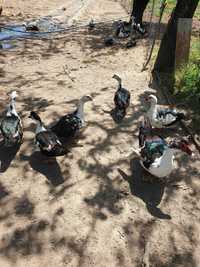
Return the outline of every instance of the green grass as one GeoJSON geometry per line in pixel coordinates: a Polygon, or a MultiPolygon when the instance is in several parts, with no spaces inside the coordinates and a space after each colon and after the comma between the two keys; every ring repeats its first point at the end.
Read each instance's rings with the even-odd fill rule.
{"type": "Polygon", "coordinates": [[[192,113],[192,119],[193,127],[199,131],[200,131],[200,45],[199,38],[193,38],[192,41],[189,63],[183,66],[180,70],[176,72],[175,78],[175,82],[174,93],[178,101],[185,104],[192,113]]]}
{"type": "Polygon", "coordinates": [[[186,63],[188,64],[182,66],[176,73],[176,77],[175,92],[176,94],[187,102],[191,102],[191,101],[195,103],[197,101],[197,107],[200,111],[200,101],[199,103],[200,97],[200,43],[198,38],[192,38],[191,44],[190,55],[189,63],[186,63]]]}
{"type": "MultiPolygon", "coordinates": [[[[176,6],[177,0],[167,0],[167,5],[164,12],[165,15],[170,15],[174,7],[176,6]]],[[[159,16],[160,12],[159,14],[160,10],[159,11],[160,7],[160,3],[161,1],[156,0],[155,3],[155,9],[154,14],[155,16],[159,16]]],[[[199,4],[195,13],[194,17],[198,19],[200,19],[200,4],[199,4]]],[[[150,0],[149,4],[148,5],[148,9],[151,9],[152,3],[153,0],[150,0]]]]}

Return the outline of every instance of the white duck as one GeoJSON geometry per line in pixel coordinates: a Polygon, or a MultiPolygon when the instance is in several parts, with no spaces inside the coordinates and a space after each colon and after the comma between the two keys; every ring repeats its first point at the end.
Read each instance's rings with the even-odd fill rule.
{"type": "Polygon", "coordinates": [[[185,115],[182,113],[178,112],[174,109],[162,109],[158,108],[157,103],[158,101],[156,96],[154,95],[149,95],[146,99],[146,101],[150,103],[150,107],[146,114],[147,118],[148,118],[150,123],[153,127],[158,128],[168,127],[174,124],[183,119],[185,119],[185,115]]]}
{"type": "Polygon", "coordinates": [[[17,92],[16,91],[12,91],[10,95],[10,102],[7,109],[5,116],[2,119],[0,123],[0,131],[2,135],[4,144],[6,146],[13,146],[22,142],[23,132],[22,123],[21,119],[16,110],[15,101],[15,100],[17,96],[17,92]]]}
{"type": "Polygon", "coordinates": [[[142,166],[146,171],[159,178],[163,178],[169,175],[175,168],[174,155],[179,152],[183,151],[189,155],[193,155],[189,145],[187,138],[175,139],[168,144],[162,137],[156,135],[152,135],[151,132],[152,132],[151,128],[146,128],[143,123],[140,128],[139,133],[139,141],[140,151],[134,150],[134,151],[140,158],[140,162],[142,166]]]}

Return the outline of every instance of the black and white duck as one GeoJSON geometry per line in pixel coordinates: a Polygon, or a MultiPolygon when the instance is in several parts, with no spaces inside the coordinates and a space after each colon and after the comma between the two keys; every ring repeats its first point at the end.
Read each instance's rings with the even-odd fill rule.
{"type": "Polygon", "coordinates": [[[114,98],[115,108],[116,116],[118,120],[122,120],[125,116],[126,114],[126,110],[130,104],[130,92],[126,89],[122,87],[122,80],[118,75],[114,74],[112,78],[116,79],[118,82],[118,88],[116,92],[115,93],[114,98]]]}
{"type": "Polygon", "coordinates": [[[154,95],[149,95],[146,99],[146,100],[150,105],[150,107],[146,114],[146,115],[149,120],[152,127],[158,128],[162,128],[171,126],[184,119],[185,119],[185,117],[184,113],[178,112],[174,109],[162,109],[158,107],[157,103],[158,101],[156,96],[154,95]]]}
{"type": "Polygon", "coordinates": [[[0,125],[0,133],[2,137],[1,137],[4,145],[9,147],[21,144],[23,136],[23,131],[22,122],[20,117],[16,110],[15,101],[17,96],[17,92],[16,91],[12,91],[10,95],[10,102],[8,106],[7,110],[5,114],[1,120],[0,125]]]}
{"type": "Polygon", "coordinates": [[[29,116],[29,118],[33,119],[36,123],[37,125],[35,133],[35,139],[36,143],[40,149],[42,154],[43,154],[48,157],[53,157],[65,155],[69,151],[64,147],[63,146],[58,138],[55,133],[45,127],[40,117],[36,112],[32,111],[29,116]]]}
{"type": "Polygon", "coordinates": [[[123,38],[127,38],[129,35],[129,29],[127,27],[130,25],[126,22],[121,20],[119,20],[116,24],[114,36],[116,37],[123,38]]]}
{"type": "Polygon", "coordinates": [[[130,25],[131,29],[130,31],[134,31],[140,33],[138,34],[144,35],[146,32],[146,30],[142,23],[141,19],[136,18],[135,16],[131,16],[128,24],[130,25]]]}
{"type": "Polygon", "coordinates": [[[75,137],[84,126],[85,125],[84,110],[84,104],[87,102],[92,101],[92,97],[88,95],[86,95],[81,98],[78,103],[77,108],[73,113],[62,116],[59,120],[51,129],[58,137],[63,138],[68,138],[75,137]]]}
{"type": "Polygon", "coordinates": [[[184,152],[191,156],[193,154],[191,148],[190,150],[190,145],[189,138],[185,138],[175,139],[168,143],[160,136],[152,134],[152,129],[145,126],[145,124],[141,124],[139,131],[139,144],[140,150],[138,151],[134,149],[133,150],[140,158],[140,162],[142,167],[148,172],[154,176],[159,178],[163,178],[170,175],[170,173],[174,170],[176,166],[174,160],[174,155],[177,153],[184,152]]]}

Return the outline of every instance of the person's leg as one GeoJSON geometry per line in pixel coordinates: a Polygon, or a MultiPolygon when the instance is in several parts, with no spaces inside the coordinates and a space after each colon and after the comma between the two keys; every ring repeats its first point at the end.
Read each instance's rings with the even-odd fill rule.
{"type": "Polygon", "coordinates": [[[134,17],[135,18],[135,22],[138,24],[142,24],[142,19],[144,11],[149,1],[150,0],[134,0],[133,5],[133,7],[131,17],[134,17]]]}

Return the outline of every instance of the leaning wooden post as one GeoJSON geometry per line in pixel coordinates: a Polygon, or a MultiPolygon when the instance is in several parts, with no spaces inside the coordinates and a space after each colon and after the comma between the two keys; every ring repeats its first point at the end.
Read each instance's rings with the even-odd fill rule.
{"type": "Polygon", "coordinates": [[[178,21],[177,33],[176,44],[176,49],[175,66],[177,70],[182,64],[183,64],[188,62],[190,49],[190,45],[192,26],[192,19],[190,18],[179,18],[178,21]]]}

